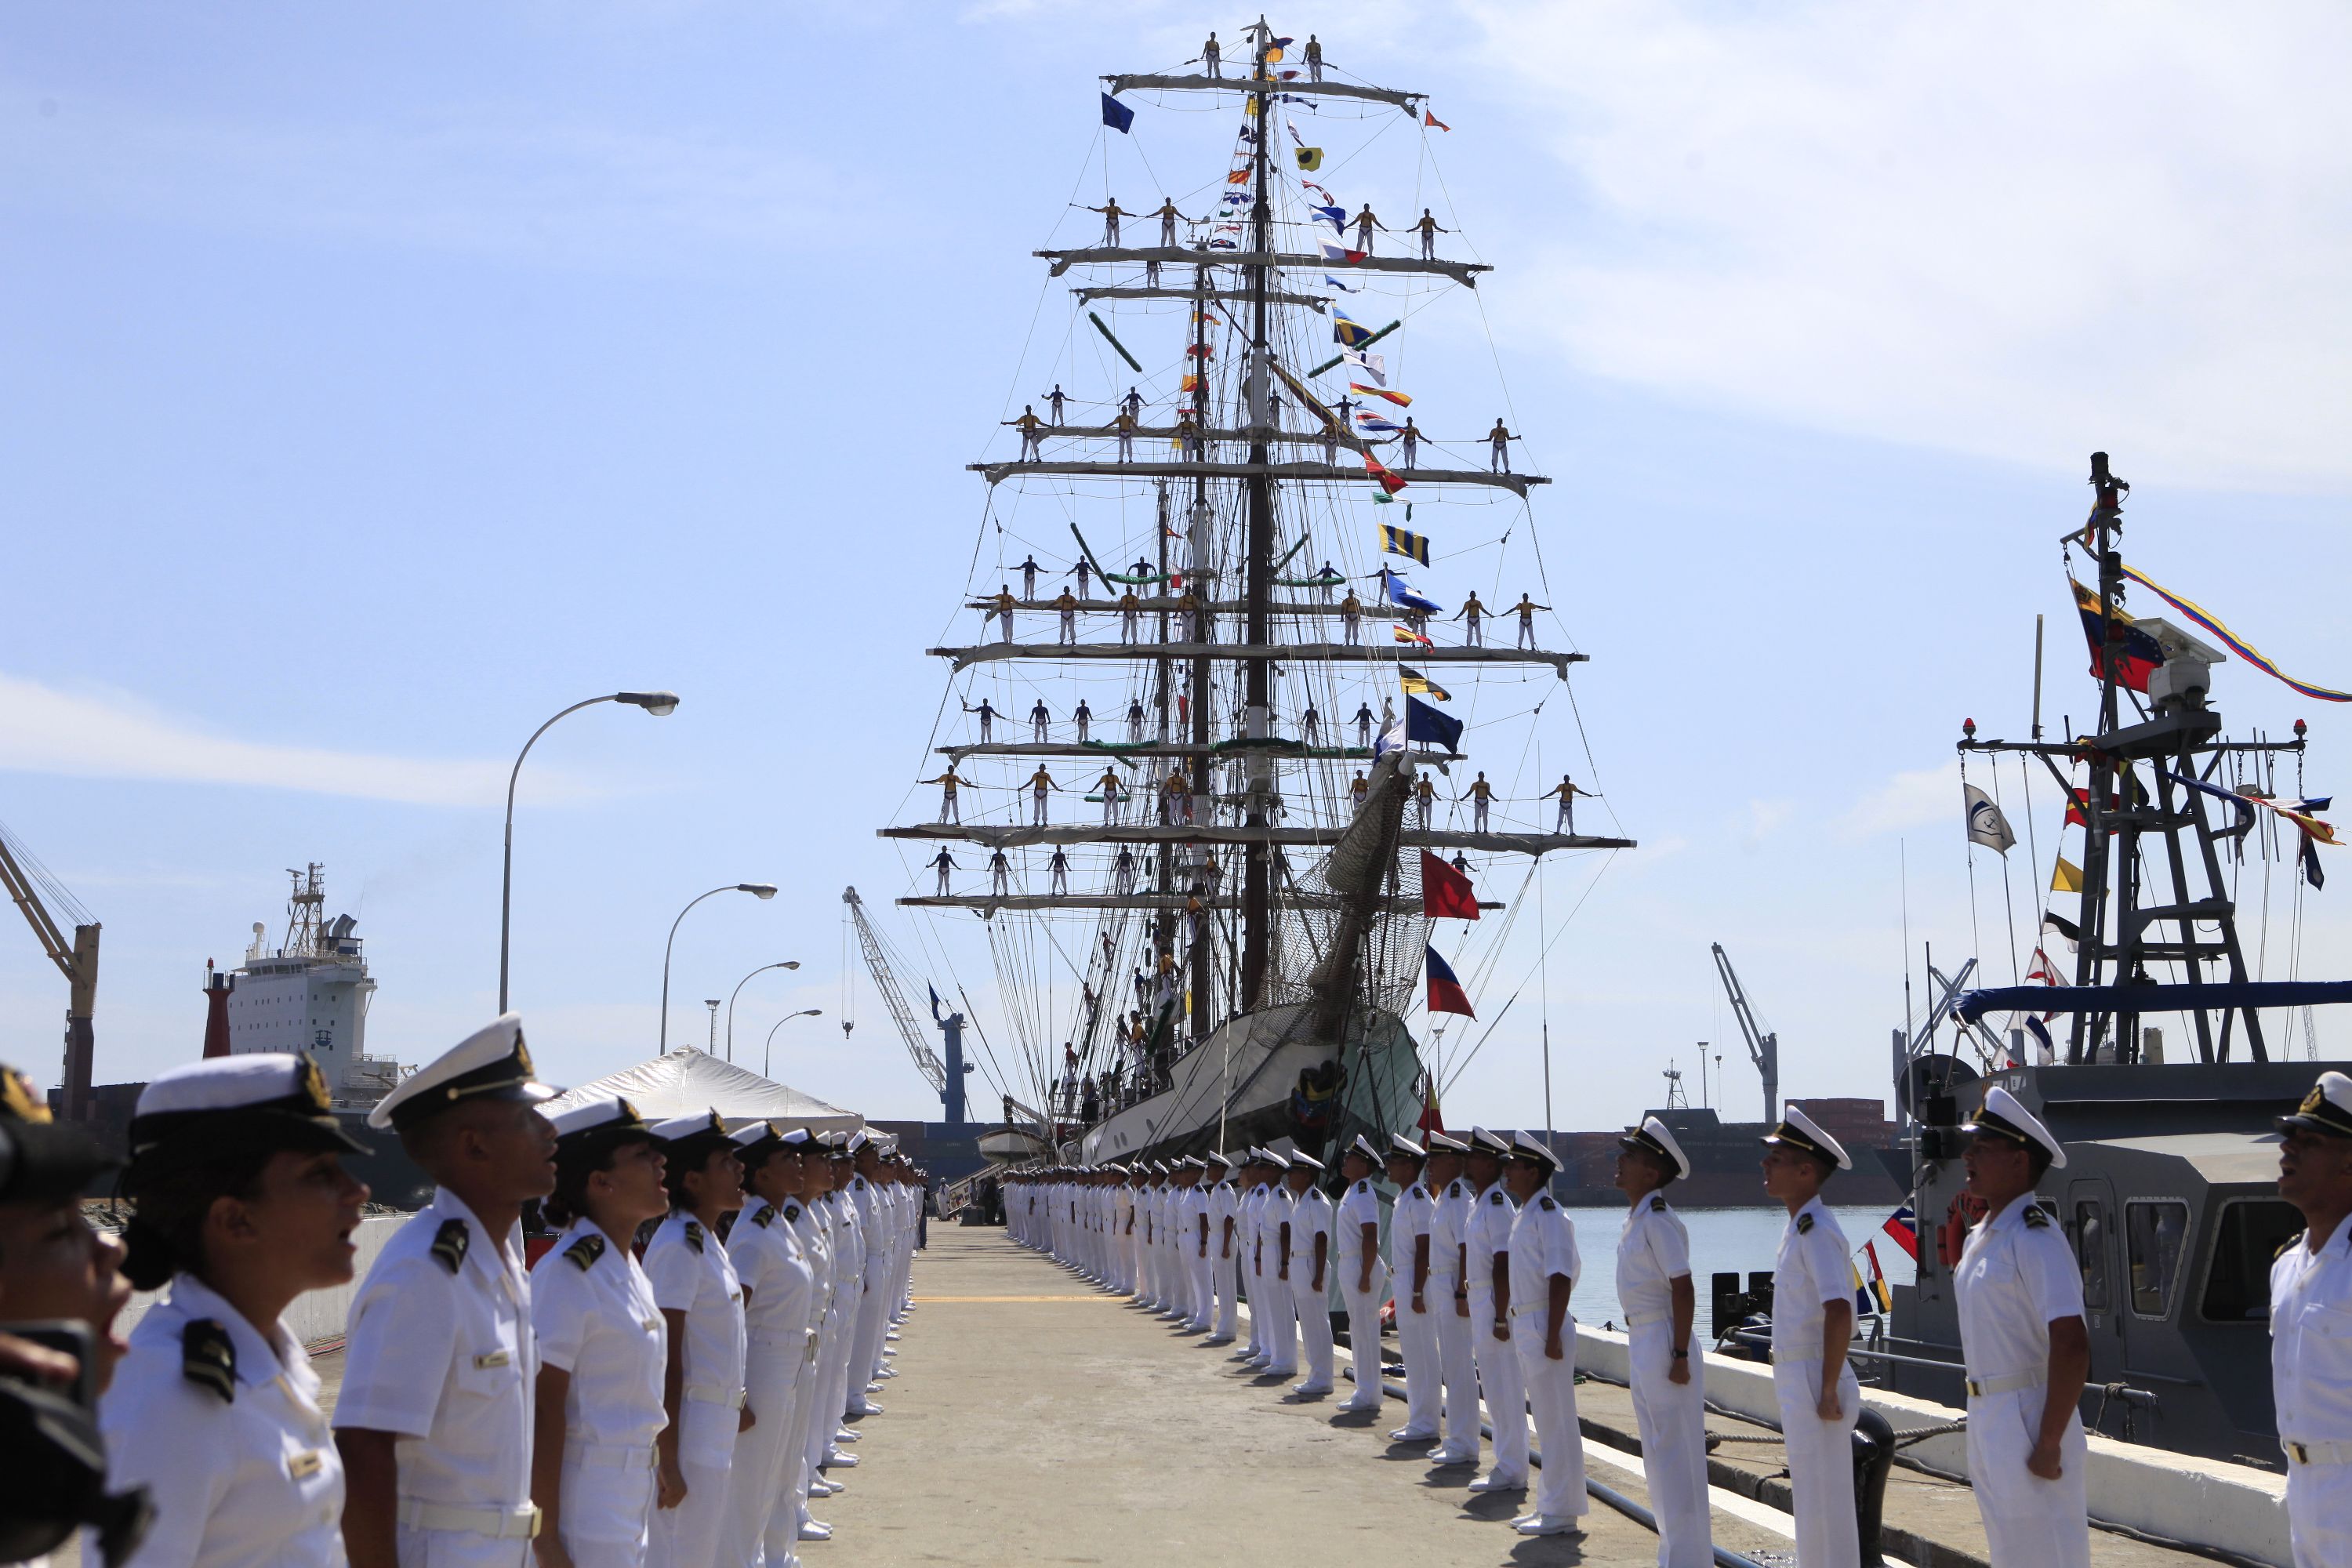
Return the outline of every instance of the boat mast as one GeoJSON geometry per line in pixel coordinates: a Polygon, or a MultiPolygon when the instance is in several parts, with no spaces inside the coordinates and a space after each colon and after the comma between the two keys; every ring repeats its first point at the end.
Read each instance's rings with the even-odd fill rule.
{"type": "MultiPolygon", "coordinates": [[[[2129,487],[2112,475],[2106,452],[2095,452],[2090,458],[2095,503],[2087,532],[2097,567],[2101,607],[2100,707],[2095,733],[2104,738],[2117,729],[2121,626],[2114,616],[2122,596],[2123,574],[2115,535],[2120,525],[2120,494],[2129,487]]],[[[2096,895],[2082,899],[2075,985],[2098,984],[2102,951],[2105,944],[2111,833],[2103,820],[2118,777],[2112,753],[2103,746],[2092,748],[2084,813],[2086,819],[2084,877],[2085,886],[2096,895]]],[[[2070,1065],[2092,1060],[2106,1024],[2105,1015],[2077,1014],[2074,1017],[2067,1053],[2070,1065]]],[[[2139,978],[2117,973],[2118,984],[2139,978]]]]}
{"type": "MultiPolygon", "coordinates": [[[[1251,279],[1252,335],[1250,359],[1244,386],[1251,438],[1244,593],[1247,642],[1252,646],[1268,646],[1275,528],[1267,435],[1271,387],[1268,334],[1269,272],[1274,251],[1269,195],[1269,160],[1274,100],[1268,61],[1271,30],[1261,16],[1254,51],[1255,186],[1251,279]]],[[[1246,845],[1243,894],[1243,940],[1239,994],[1232,1000],[1237,1012],[1261,1005],[1269,947],[1270,845],[1255,837],[1246,845]]],[[[1249,742],[1263,743],[1270,736],[1270,661],[1255,659],[1246,666],[1244,734],[1249,742]]],[[[1269,762],[1260,744],[1244,749],[1245,824],[1254,830],[1267,826],[1269,762]]]]}

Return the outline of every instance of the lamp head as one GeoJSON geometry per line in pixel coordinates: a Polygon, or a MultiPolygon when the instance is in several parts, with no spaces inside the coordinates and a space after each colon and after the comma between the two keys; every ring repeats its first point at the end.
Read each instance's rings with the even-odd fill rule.
{"type": "Polygon", "coordinates": [[[624,704],[637,706],[654,716],[666,716],[673,712],[678,705],[679,700],[676,693],[665,691],[641,692],[624,691],[616,694],[614,700],[624,704]]]}
{"type": "Polygon", "coordinates": [[[796,970],[801,966],[799,961],[782,961],[774,966],[793,970],[796,970]]]}
{"type": "Polygon", "coordinates": [[[778,890],[774,885],[744,883],[737,885],[736,890],[751,893],[761,900],[772,900],[778,890]]]}

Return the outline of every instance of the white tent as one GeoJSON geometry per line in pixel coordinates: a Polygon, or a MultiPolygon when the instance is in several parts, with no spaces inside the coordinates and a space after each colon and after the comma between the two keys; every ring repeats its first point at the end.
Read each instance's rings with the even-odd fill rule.
{"type": "Polygon", "coordinates": [[[761,1119],[818,1131],[854,1130],[863,1124],[864,1118],[693,1047],[683,1048],[570,1089],[541,1109],[551,1117],[593,1099],[616,1095],[627,1100],[646,1121],[655,1121],[716,1110],[731,1127],[761,1119]]]}

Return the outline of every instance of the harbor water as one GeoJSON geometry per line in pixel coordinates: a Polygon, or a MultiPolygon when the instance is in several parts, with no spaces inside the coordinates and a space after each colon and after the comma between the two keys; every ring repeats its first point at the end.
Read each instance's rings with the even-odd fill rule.
{"type": "MultiPolygon", "coordinates": [[[[1782,1208],[1676,1209],[1689,1232],[1693,1277],[1697,1295],[1696,1328],[1703,1335],[1709,1330],[1710,1275],[1723,1271],[1769,1271],[1773,1268],[1788,1217],[1782,1208]]],[[[1614,1257],[1626,1214],[1622,1207],[1576,1207],[1566,1210],[1573,1221],[1583,1269],[1570,1301],[1579,1322],[1622,1326],[1622,1311],[1615,1294],[1614,1257]]],[[[1868,1273],[1860,1251],[1865,1241],[1875,1241],[1878,1259],[1890,1286],[1912,1282],[1913,1261],[1881,1228],[1891,1209],[1832,1206],[1855,1254],[1856,1266],[1868,1273]]]]}

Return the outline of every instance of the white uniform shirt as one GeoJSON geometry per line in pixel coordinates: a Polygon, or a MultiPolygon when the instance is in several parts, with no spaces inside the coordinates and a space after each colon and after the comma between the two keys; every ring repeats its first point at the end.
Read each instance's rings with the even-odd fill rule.
{"type": "Polygon", "coordinates": [[[1822,1358],[1823,1306],[1836,1300],[1853,1301],[1853,1289],[1848,1241],[1828,1207],[1817,1196],[1801,1208],[1785,1227],[1775,1267],[1771,1346],[1776,1363],[1822,1358]]]}
{"type": "Polygon", "coordinates": [[[1267,1189],[1262,1185],[1254,1185],[1240,1198],[1238,1236],[1243,1268],[1245,1273],[1255,1275],[1263,1272],[1261,1223],[1267,1199],[1267,1189]]]}
{"type": "Polygon", "coordinates": [[[887,1263],[889,1228],[882,1200],[876,1188],[861,1174],[853,1177],[848,1188],[848,1196],[854,1207],[864,1242],[864,1267],[867,1278],[878,1279],[887,1263]]]}
{"type": "Polygon", "coordinates": [[[1458,1286],[1461,1270],[1461,1249],[1467,1246],[1467,1232],[1476,1196],[1466,1177],[1450,1181],[1437,1203],[1432,1230],[1430,1289],[1447,1296],[1458,1286]],[[1444,1282],[1444,1289],[1438,1289],[1441,1277],[1444,1282]]]}
{"type": "Polygon", "coordinates": [[[794,1199],[784,1205],[784,1219],[791,1224],[813,1274],[809,1327],[821,1331],[835,1288],[835,1267],[829,1234],[819,1214],[803,1200],[794,1199]]]}
{"type": "Polygon", "coordinates": [[[1683,1221],[1667,1205],[1661,1193],[1653,1192],[1630,1212],[1621,1234],[1616,1260],[1616,1290],[1629,1324],[1667,1320],[1672,1309],[1671,1281],[1691,1274],[1687,1231],[1683,1221]]]}
{"type": "Polygon", "coordinates": [[[1290,1260],[1292,1281],[1297,1289],[1310,1289],[1314,1277],[1315,1237],[1325,1237],[1326,1286],[1330,1282],[1333,1259],[1329,1239],[1333,1230],[1334,1210],[1328,1196],[1318,1188],[1312,1186],[1291,1199],[1287,1217],[1290,1227],[1290,1260]]]}
{"type": "Polygon", "coordinates": [[[839,1310],[855,1315],[862,1297],[865,1259],[863,1231],[846,1190],[832,1192],[821,1201],[835,1245],[836,1282],[835,1305],[839,1310]]]}
{"type": "Polygon", "coordinates": [[[1228,1179],[1219,1182],[1210,1193],[1206,1211],[1209,1223],[1209,1257],[1214,1260],[1227,1245],[1224,1240],[1224,1223],[1230,1219],[1238,1219],[1238,1194],[1232,1181],[1228,1179]]]}
{"type": "Polygon", "coordinates": [[[534,1390],[538,1363],[519,1225],[494,1239],[461,1199],[444,1188],[389,1239],[359,1289],[348,1321],[345,1373],[332,1426],[394,1433],[399,1496],[446,1506],[516,1510],[529,1505],[534,1390]]]}
{"type": "MultiPolygon", "coordinates": [[[[1409,1304],[1414,1283],[1414,1260],[1417,1238],[1431,1234],[1436,1218],[1436,1203],[1423,1183],[1417,1181],[1408,1185],[1396,1202],[1391,1226],[1391,1270],[1401,1305],[1409,1304]]],[[[1441,1278],[1436,1268],[1436,1247],[1433,1237],[1431,1283],[1435,1284],[1441,1278]]]]}
{"type": "MultiPolygon", "coordinates": [[[[643,1264],[660,1310],[685,1313],[682,1372],[683,1392],[688,1401],[739,1406],[743,1391],[746,1338],[739,1278],[726,1249],[690,1213],[674,1210],[661,1222],[646,1249],[643,1264]]],[[[688,1425],[688,1411],[681,1407],[681,1426],[688,1425]]]]}
{"type": "Polygon", "coordinates": [[[649,1280],[625,1241],[616,1244],[590,1219],[575,1220],[531,1269],[531,1311],[542,1363],[570,1375],[564,1419],[567,1444],[648,1448],[667,1421],[663,1403],[667,1333],[649,1280]]]}
{"type": "Polygon", "coordinates": [[[1970,1377],[1986,1380],[2047,1371],[2051,1321],[2084,1315],[2084,1308],[2078,1264],[2059,1226],[2028,1192],[1997,1215],[1972,1227],[1952,1276],[1965,1363],[1970,1377]]]}
{"type": "Polygon", "coordinates": [[[2282,1440],[2310,1444],[2352,1442],[2352,1222],[2341,1223],[2316,1255],[2301,1236],[2273,1262],[2270,1279],[2270,1319],[2273,1341],[2272,1355],[2277,1426],[2282,1440]]]}
{"type": "Polygon", "coordinates": [[[744,1310],[747,1339],[765,1344],[785,1344],[796,1358],[803,1351],[811,1315],[815,1274],[788,1219],[773,1204],[751,1198],[730,1233],[727,1248],[741,1287],[748,1292],[744,1310]]]}
{"type": "Polygon", "coordinates": [[[299,1568],[344,1563],[340,1526],[345,1489],[340,1458],[317,1401],[320,1382],[302,1347],[280,1322],[262,1333],[217,1294],[191,1275],[181,1274],[131,1332],[127,1352],[100,1405],[110,1491],[144,1486],[155,1510],[153,1524],[133,1560],[142,1568],[299,1568]],[[235,1358],[233,1399],[186,1376],[182,1339],[188,1325],[208,1320],[225,1331],[235,1358]]]}
{"type": "MultiPolygon", "coordinates": [[[[1540,1193],[1520,1208],[1511,1232],[1507,1257],[1511,1316],[1532,1318],[1528,1331],[1540,1333],[1547,1323],[1551,1276],[1566,1276],[1572,1287],[1581,1269],[1572,1222],[1549,1193],[1540,1193]]],[[[1572,1312],[1563,1316],[1561,1339],[1570,1354],[1573,1355],[1572,1312]]]]}
{"type": "Polygon", "coordinates": [[[1350,1184],[1339,1205],[1334,1223],[1336,1260],[1343,1288],[1352,1290],[1362,1275],[1364,1259],[1363,1226],[1373,1226],[1376,1244],[1380,1215],[1380,1198],[1375,1184],[1368,1177],[1350,1184]]]}
{"type": "MultiPolygon", "coordinates": [[[[1504,1184],[1499,1179],[1475,1196],[1465,1231],[1469,1267],[1465,1282],[1471,1298],[1489,1309],[1492,1305],[1494,1260],[1497,1252],[1509,1252],[1510,1237],[1517,1218],[1518,1205],[1513,1203],[1504,1184]]],[[[1491,1321],[1491,1309],[1485,1315],[1491,1321]]]]}
{"type": "MultiPolygon", "coordinates": [[[[1202,1256],[1202,1226],[1210,1212],[1211,1190],[1197,1184],[1183,1193],[1179,1226],[1179,1244],[1183,1257],[1189,1260],[1197,1260],[1202,1256]]],[[[1208,1250],[1213,1254],[1213,1247],[1208,1250]]]]}

